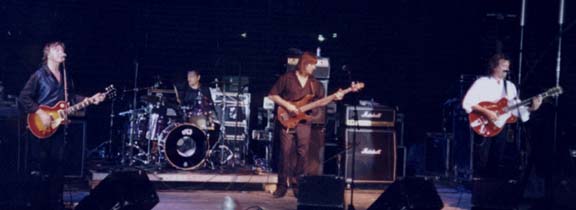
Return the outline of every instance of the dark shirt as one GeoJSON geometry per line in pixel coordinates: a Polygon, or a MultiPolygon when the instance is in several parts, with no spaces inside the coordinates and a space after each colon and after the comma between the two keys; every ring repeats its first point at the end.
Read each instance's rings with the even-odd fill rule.
{"type": "MultiPolygon", "coordinates": [[[[314,101],[323,98],[325,94],[325,90],[320,82],[311,76],[308,78],[304,87],[301,86],[295,71],[290,71],[281,76],[274,85],[270,91],[268,95],[278,95],[283,99],[291,102],[299,100],[307,95],[312,95],[314,96],[311,101],[314,101]]],[[[313,109],[307,113],[312,117],[312,121],[303,121],[300,123],[308,124],[313,123],[318,120],[319,115],[322,111],[324,107],[320,107],[313,109]]]]}
{"type": "Polygon", "coordinates": [[[208,87],[200,86],[200,89],[192,89],[187,83],[182,90],[182,88],[178,91],[181,99],[182,106],[186,106],[190,108],[193,113],[202,113],[207,112],[214,111],[214,105],[210,91],[208,87]]]}
{"type": "MultiPolygon", "coordinates": [[[[42,65],[34,74],[32,74],[21,91],[19,97],[19,102],[26,113],[30,113],[34,112],[38,109],[39,105],[53,106],[60,101],[64,101],[64,83],[59,83],[46,65],[42,65]]],[[[72,94],[69,95],[70,104],[73,104],[84,99],[84,97],[72,94]]],[[[69,91],[73,89],[69,77],[68,78],[69,91]]],[[[62,79],[64,76],[62,73],[62,79]]]]}
{"type": "Polygon", "coordinates": [[[324,89],[319,81],[311,76],[308,78],[304,87],[302,87],[298,79],[295,71],[290,71],[281,76],[274,85],[270,91],[268,95],[278,95],[283,99],[289,101],[296,101],[302,98],[307,95],[314,95],[313,101],[320,99],[325,96],[324,89]]]}

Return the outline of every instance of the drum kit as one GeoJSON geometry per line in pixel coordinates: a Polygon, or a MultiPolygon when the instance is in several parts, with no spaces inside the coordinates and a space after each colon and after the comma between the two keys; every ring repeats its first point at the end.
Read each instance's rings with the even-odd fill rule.
{"type": "Polygon", "coordinates": [[[213,102],[208,96],[199,95],[202,99],[191,105],[185,106],[175,101],[177,93],[175,89],[141,88],[124,92],[133,91],[135,95],[140,90],[147,91],[146,95],[139,97],[140,107],[121,112],[117,115],[128,119],[123,132],[125,135],[121,160],[121,164],[136,165],[152,168],[154,170],[161,170],[168,164],[174,168],[182,170],[194,170],[207,165],[213,169],[218,165],[222,166],[233,157],[232,152],[226,145],[222,139],[220,122],[217,118],[213,102]]]}

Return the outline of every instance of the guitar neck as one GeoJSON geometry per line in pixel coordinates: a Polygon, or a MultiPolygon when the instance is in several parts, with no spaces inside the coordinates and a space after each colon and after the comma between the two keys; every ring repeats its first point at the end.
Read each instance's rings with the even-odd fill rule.
{"type": "MultiPolygon", "coordinates": [[[[336,93],[333,94],[328,96],[327,96],[321,99],[305,105],[301,107],[300,108],[301,111],[305,112],[315,108],[323,106],[331,102],[336,99],[336,93]]],[[[344,95],[352,91],[351,87],[346,89],[342,91],[343,96],[344,95]]]]}
{"type": "Polygon", "coordinates": [[[93,104],[88,100],[83,100],[83,101],[74,105],[70,107],[69,107],[65,110],[66,114],[70,114],[78,111],[85,108],[90,105],[93,104]]]}
{"type": "Polygon", "coordinates": [[[537,97],[541,97],[543,99],[547,97],[552,96],[546,92],[538,95],[522,101],[521,102],[507,107],[505,111],[507,112],[513,110],[513,109],[517,109],[518,107],[527,105],[533,102],[532,101],[532,100],[537,97]]]}
{"type": "Polygon", "coordinates": [[[506,108],[505,112],[512,111],[510,110],[516,109],[521,106],[524,106],[530,104],[532,100],[532,98],[531,98],[524,100],[519,103],[509,106],[506,108]]]}

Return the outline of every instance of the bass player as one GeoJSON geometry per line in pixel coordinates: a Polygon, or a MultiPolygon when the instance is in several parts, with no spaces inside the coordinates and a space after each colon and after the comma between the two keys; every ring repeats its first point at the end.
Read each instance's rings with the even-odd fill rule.
{"type": "MultiPolygon", "coordinates": [[[[304,175],[306,171],[308,151],[311,138],[311,122],[305,120],[300,122],[293,128],[283,128],[280,134],[281,151],[279,167],[277,188],[273,195],[276,199],[285,196],[289,181],[294,193],[297,198],[297,178],[304,175]]],[[[295,115],[300,114],[299,108],[290,102],[303,98],[307,95],[313,96],[312,100],[318,100],[325,96],[324,90],[320,82],[315,79],[312,74],[316,68],[317,58],[309,52],[304,52],[300,57],[295,71],[290,71],[281,76],[276,82],[269,92],[269,98],[277,104],[287,110],[290,114],[295,115]]],[[[342,99],[343,95],[337,93],[337,100],[342,99]]]]}

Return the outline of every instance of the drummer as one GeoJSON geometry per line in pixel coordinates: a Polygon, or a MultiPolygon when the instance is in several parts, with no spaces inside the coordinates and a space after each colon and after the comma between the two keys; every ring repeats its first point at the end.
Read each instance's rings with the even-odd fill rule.
{"type": "Polygon", "coordinates": [[[200,70],[196,69],[192,69],[187,72],[187,84],[183,88],[179,88],[177,96],[177,100],[184,109],[188,118],[194,117],[198,117],[202,116],[207,117],[214,111],[214,105],[210,91],[208,86],[204,86],[200,83],[201,75],[200,70]]]}

